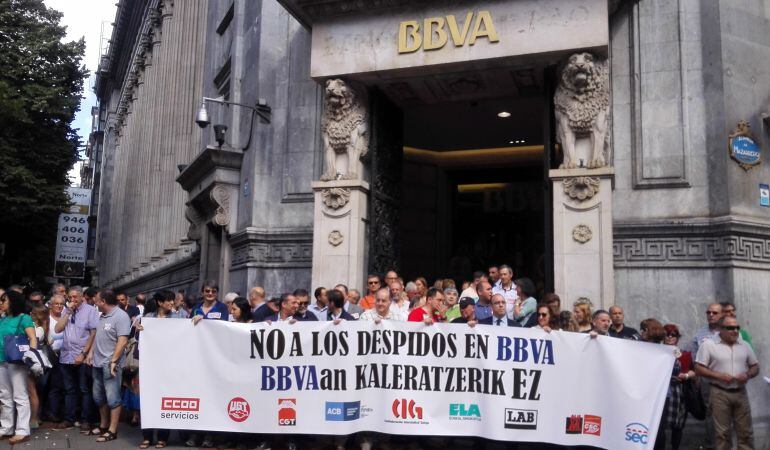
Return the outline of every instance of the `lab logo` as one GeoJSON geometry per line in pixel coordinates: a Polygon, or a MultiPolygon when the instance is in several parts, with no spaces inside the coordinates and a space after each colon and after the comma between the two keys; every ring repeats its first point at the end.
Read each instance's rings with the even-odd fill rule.
{"type": "Polygon", "coordinates": [[[360,401],[353,402],[325,402],[325,421],[353,421],[359,419],[361,410],[360,401]]]}
{"type": "Polygon", "coordinates": [[[449,405],[449,420],[468,420],[481,421],[481,415],[479,406],[476,404],[471,404],[455,403],[449,405]]]}
{"type": "Polygon", "coordinates": [[[532,430],[537,429],[538,410],[530,410],[506,408],[504,412],[504,427],[508,429],[527,429],[532,430]]]}
{"type": "Polygon", "coordinates": [[[231,400],[230,401],[227,408],[228,415],[232,421],[240,423],[243,422],[249,417],[250,413],[250,405],[245,399],[240,397],[236,397],[231,400]]]}
{"type": "Polygon", "coordinates": [[[649,432],[648,427],[640,423],[629,423],[625,428],[625,440],[630,442],[644,445],[648,443],[649,432]]]}
{"type": "Polygon", "coordinates": [[[278,399],[279,410],[278,411],[278,426],[296,426],[296,399],[292,398],[284,398],[282,399],[278,399]]]}

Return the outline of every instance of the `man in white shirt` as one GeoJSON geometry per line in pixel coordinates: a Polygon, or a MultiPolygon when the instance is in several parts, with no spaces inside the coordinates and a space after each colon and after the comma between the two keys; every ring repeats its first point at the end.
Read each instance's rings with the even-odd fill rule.
{"type": "Polygon", "coordinates": [[[499,284],[493,285],[493,294],[498,294],[503,296],[507,304],[507,311],[510,313],[513,309],[518,297],[515,283],[513,281],[513,273],[511,267],[506,265],[502,265],[499,270],[500,282],[499,284]]]}
{"type": "Polygon", "coordinates": [[[328,320],[328,293],[326,288],[322,287],[315,288],[314,295],[316,301],[308,307],[308,311],[316,315],[317,319],[320,321],[324,321],[328,320]]]}
{"type": "Polygon", "coordinates": [[[406,317],[397,310],[392,309],[391,306],[390,290],[387,288],[382,288],[375,292],[375,303],[374,308],[366,310],[360,315],[360,320],[373,321],[378,324],[383,320],[405,321],[406,317]]]}
{"type": "Polygon", "coordinates": [[[487,276],[481,271],[477,271],[473,273],[473,280],[469,286],[464,290],[460,293],[459,298],[468,297],[472,298],[476,302],[478,302],[477,287],[479,282],[487,280],[487,276]]]}

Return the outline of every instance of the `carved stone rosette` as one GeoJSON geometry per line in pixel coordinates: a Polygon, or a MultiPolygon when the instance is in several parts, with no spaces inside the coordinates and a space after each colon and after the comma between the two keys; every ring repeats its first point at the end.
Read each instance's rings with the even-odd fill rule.
{"type": "Polygon", "coordinates": [[[225,227],[230,224],[230,198],[231,194],[229,189],[225,186],[221,185],[217,185],[212,190],[210,194],[210,198],[217,206],[215,214],[212,220],[214,224],[225,227]]]}
{"type": "Polygon", "coordinates": [[[340,188],[334,187],[321,190],[321,196],[325,205],[329,208],[335,210],[342,208],[349,202],[351,192],[349,188],[340,188]]]}
{"type": "Polygon", "coordinates": [[[339,230],[334,230],[329,234],[328,238],[328,242],[333,246],[336,247],[340,245],[343,241],[344,240],[344,236],[342,234],[339,230]]]}
{"type": "Polygon", "coordinates": [[[596,177],[581,176],[579,177],[565,178],[563,181],[564,192],[571,198],[578,201],[582,201],[590,199],[598,193],[600,188],[600,179],[596,177]]]}
{"type": "Polygon", "coordinates": [[[572,238],[577,242],[583,244],[591,240],[593,233],[591,229],[588,225],[582,224],[578,224],[573,228],[572,233],[572,238]]]}

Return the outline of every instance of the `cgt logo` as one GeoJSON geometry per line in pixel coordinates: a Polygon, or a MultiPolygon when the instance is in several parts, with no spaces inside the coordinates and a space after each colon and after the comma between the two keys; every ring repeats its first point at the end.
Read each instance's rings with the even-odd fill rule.
{"type": "Polygon", "coordinates": [[[229,416],[231,420],[238,423],[243,422],[249,417],[250,413],[250,405],[245,399],[240,397],[236,397],[231,400],[228,404],[227,411],[229,416]]]}
{"type": "Polygon", "coordinates": [[[161,403],[161,410],[166,411],[175,411],[192,412],[199,411],[200,403],[200,398],[187,398],[167,397],[163,397],[161,403]]]}
{"type": "Polygon", "coordinates": [[[449,416],[450,420],[475,420],[480,421],[481,419],[480,407],[476,404],[461,404],[449,404],[449,416]]]}
{"type": "Polygon", "coordinates": [[[566,418],[565,433],[568,434],[582,434],[600,436],[601,434],[601,417],[593,415],[572,415],[566,418]]]}
{"type": "Polygon", "coordinates": [[[505,410],[504,425],[506,429],[528,429],[532,430],[537,429],[537,424],[538,410],[529,410],[506,408],[505,410]]]}
{"type": "Polygon", "coordinates": [[[279,410],[278,411],[278,426],[296,426],[296,399],[292,398],[284,398],[282,399],[278,399],[279,410]]]}
{"type": "Polygon", "coordinates": [[[416,406],[415,400],[397,399],[392,404],[392,412],[394,417],[402,419],[423,419],[423,408],[416,406]]]}
{"type": "Polygon", "coordinates": [[[359,419],[361,410],[360,401],[356,401],[354,402],[326,402],[325,407],[325,413],[326,421],[351,421],[359,419]]]}
{"type": "Polygon", "coordinates": [[[648,443],[649,432],[648,427],[640,423],[629,423],[625,428],[625,440],[630,442],[637,443],[644,445],[648,443]]]}

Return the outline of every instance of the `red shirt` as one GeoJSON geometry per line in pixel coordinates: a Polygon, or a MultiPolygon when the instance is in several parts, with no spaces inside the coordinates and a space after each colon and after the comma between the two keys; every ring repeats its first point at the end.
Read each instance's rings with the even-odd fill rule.
{"type": "Polygon", "coordinates": [[[367,310],[373,308],[375,305],[375,297],[372,293],[371,295],[367,295],[360,300],[359,305],[362,309],[367,310]]]}
{"type": "MultiPolygon", "coordinates": [[[[423,322],[428,314],[426,310],[421,307],[417,308],[410,312],[408,317],[408,321],[415,322],[423,322]]],[[[435,311],[433,315],[433,319],[436,323],[442,320],[442,319],[435,311]]]]}

